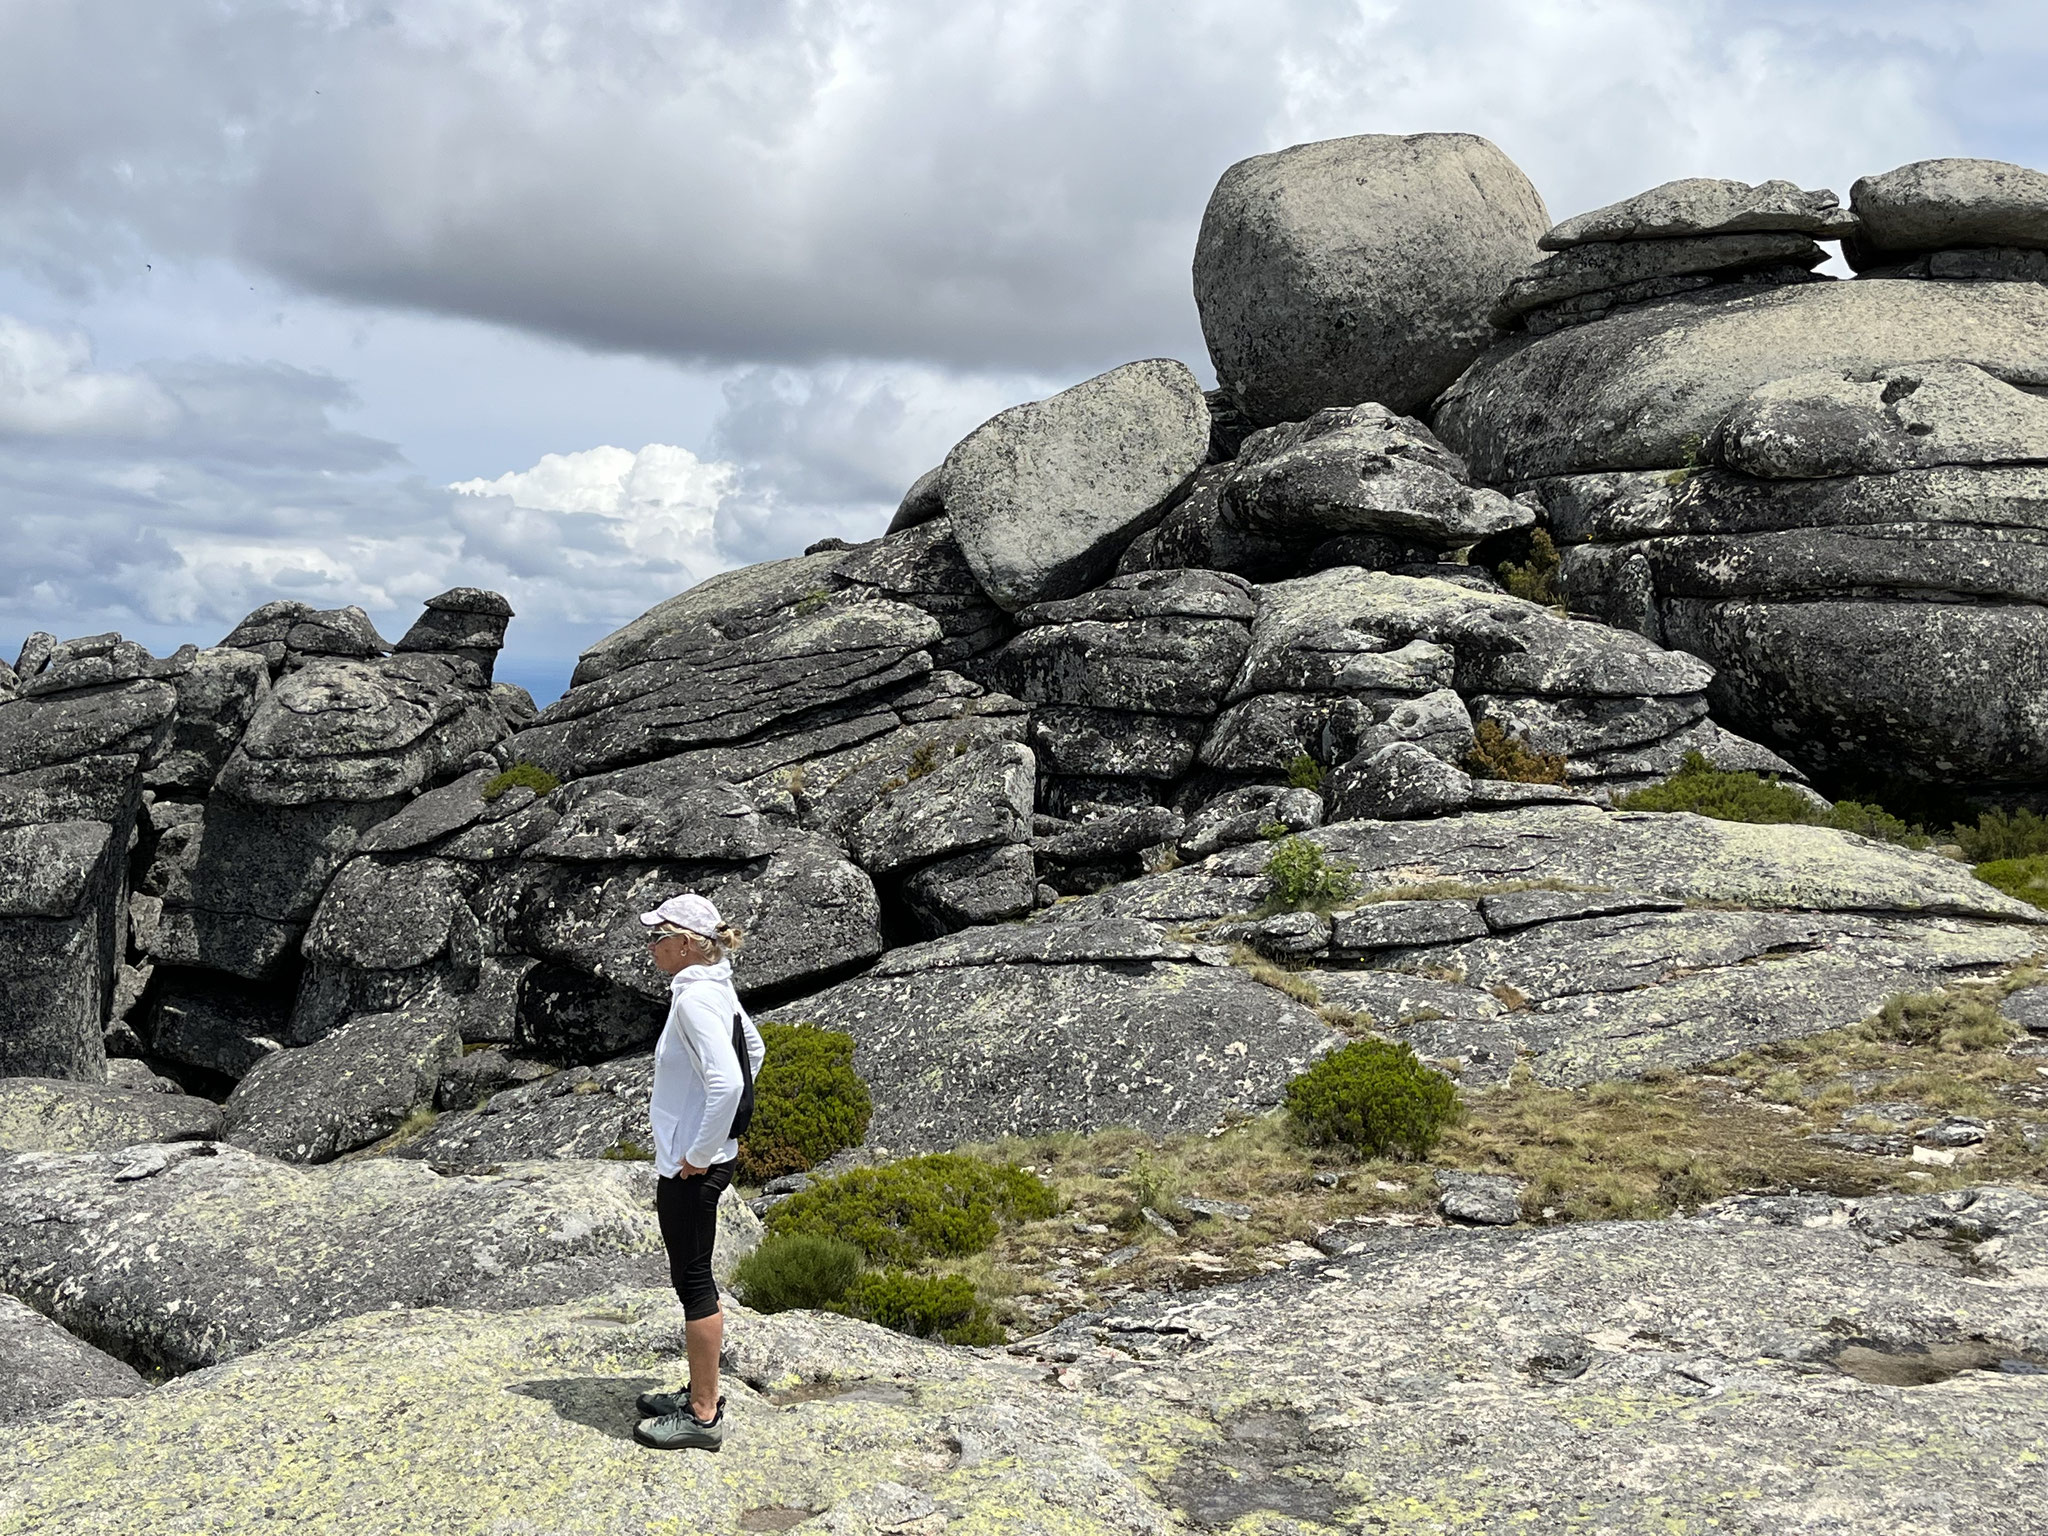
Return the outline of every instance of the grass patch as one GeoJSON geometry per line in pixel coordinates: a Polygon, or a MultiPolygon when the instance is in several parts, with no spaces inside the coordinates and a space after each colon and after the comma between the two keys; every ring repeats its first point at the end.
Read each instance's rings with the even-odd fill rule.
{"type": "Polygon", "coordinates": [[[512,788],[524,787],[532,790],[537,797],[544,797],[560,787],[561,782],[557,776],[533,763],[520,761],[489,780],[481,791],[481,799],[491,803],[512,788]]]}
{"type": "Polygon", "coordinates": [[[1567,782],[1567,761],[1563,754],[1539,752],[1492,720],[1480,720],[1475,727],[1475,742],[1464,758],[1464,766],[1474,777],[1498,781],[1561,785],[1567,782]]]}
{"type": "Polygon", "coordinates": [[[651,1162],[655,1160],[654,1152],[639,1142],[628,1138],[623,1138],[600,1154],[602,1160],[637,1162],[651,1162]]]}
{"type": "Polygon", "coordinates": [[[1242,970],[1254,980],[1270,987],[1311,1008],[1320,1008],[1322,1001],[1319,990],[1306,978],[1272,961],[1247,945],[1237,944],[1232,946],[1230,957],[1232,965],[1242,970]]]}
{"type": "Polygon", "coordinates": [[[1798,1189],[1851,1196],[1898,1190],[1938,1190],[1988,1182],[2048,1182],[2048,1153],[2028,1148],[2022,1126],[2048,1127],[2048,1111],[2013,1095],[2038,1081],[2035,1059],[2003,1054],[2012,1027],[1985,1028],[1984,1008],[2041,973],[2026,971],[1886,1008],[1856,1026],[1763,1048],[1695,1072],[1653,1071],[1642,1079],[1555,1089],[1519,1070],[1506,1085],[1466,1095],[1462,1120],[1444,1129],[1425,1164],[1310,1146],[1284,1113],[1242,1120],[1213,1135],[1156,1136],[1130,1129],[1007,1140],[974,1154],[1030,1169],[1056,1194],[1059,1215],[1010,1223],[978,1254],[926,1266],[968,1278],[998,1321],[1027,1332],[1140,1288],[1185,1288],[1247,1277],[1286,1261],[1287,1247],[1344,1220],[1411,1222],[1427,1219],[1436,1197],[1435,1168],[1506,1173],[1525,1180],[1524,1215],[1530,1222],[1657,1218],[1736,1193],[1798,1189]],[[1944,1113],[1984,1113],[1999,1127],[1981,1157],[1944,1168],[1854,1153],[1809,1138],[1857,1125],[1860,1104],[1923,1105],[1928,1122],[1944,1113]],[[1197,1195],[1247,1206],[1249,1219],[1196,1218],[1186,1202],[1197,1195]],[[1143,1220],[1148,1206],[1179,1229],[1170,1236],[1143,1220]]]}

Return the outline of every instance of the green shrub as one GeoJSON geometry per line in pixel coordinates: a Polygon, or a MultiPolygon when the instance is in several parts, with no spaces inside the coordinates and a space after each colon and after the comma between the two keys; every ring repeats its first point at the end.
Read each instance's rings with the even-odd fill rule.
{"type": "Polygon", "coordinates": [[[2010,813],[1995,809],[1983,813],[1975,825],[1957,824],[1952,833],[1968,861],[1978,864],[2021,860],[2048,853],[2048,819],[2026,808],[2010,813]]]}
{"type": "Polygon", "coordinates": [[[1313,1144],[1346,1146],[1367,1156],[1426,1157],[1443,1131],[1460,1118],[1461,1110],[1455,1087],[1446,1076],[1423,1065],[1409,1046],[1366,1038],[1333,1051],[1288,1085],[1285,1106],[1297,1127],[1313,1144]]]}
{"type": "Polygon", "coordinates": [[[1320,791],[1324,782],[1325,772],[1321,764],[1307,753],[1298,754],[1290,760],[1287,771],[1289,787],[1320,791]]]}
{"type": "Polygon", "coordinates": [[[1046,1218],[1058,1212],[1058,1198],[1042,1180],[1013,1166],[1000,1166],[961,1154],[947,1153],[910,1158],[880,1167],[856,1169],[816,1183],[771,1210],[766,1222],[774,1235],[821,1234],[853,1243],[874,1264],[905,1265],[937,1257],[960,1257],[981,1251],[993,1241],[1001,1223],[1046,1218]]]}
{"type": "Polygon", "coordinates": [[[1318,845],[1300,836],[1285,836],[1276,842],[1263,870],[1268,882],[1267,907],[1271,910],[1322,910],[1349,898],[1355,890],[1355,879],[1350,869],[1330,861],[1318,845]]]}
{"type": "Polygon", "coordinates": [[[1834,802],[1831,810],[1818,818],[1818,824],[1888,842],[1918,849],[1927,847],[1931,840],[1920,827],[1911,825],[1876,805],[1850,800],[1834,802]]]}
{"type": "Polygon", "coordinates": [[[913,780],[925,776],[936,769],[941,759],[941,748],[937,742],[926,741],[918,744],[912,751],[906,771],[906,779],[913,780]]]}
{"type": "Polygon", "coordinates": [[[604,1160],[642,1162],[651,1162],[655,1160],[655,1153],[643,1144],[629,1138],[622,1138],[599,1155],[604,1160]]]}
{"type": "Polygon", "coordinates": [[[1546,606],[1557,606],[1561,600],[1555,581],[1562,560],[1547,530],[1537,528],[1530,535],[1527,563],[1504,562],[1496,572],[1511,595],[1546,606]]]}
{"type": "Polygon", "coordinates": [[[971,1283],[959,1276],[920,1276],[895,1268],[861,1275],[846,1294],[844,1311],[902,1333],[923,1338],[937,1338],[949,1344],[984,1346],[1003,1343],[1004,1333],[991,1319],[971,1283]]]}
{"type": "Polygon", "coordinates": [[[1997,859],[1977,865],[1974,872],[1978,878],[2007,894],[2041,907],[2048,907],[2048,855],[2035,855],[2030,857],[1997,859]]]}
{"type": "Polygon", "coordinates": [[[560,787],[560,780],[550,772],[530,762],[521,761],[516,763],[490,780],[481,791],[481,797],[486,801],[494,801],[513,787],[527,787],[538,796],[545,796],[560,787]]]}
{"type": "Polygon", "coordinates": [[[871,1094],[852,1066],[854,1043],[849,1035],[808,1024],[759,1024],[767,1054],[755,1086],[756,1098],[753,1120],[743,1141],[737,1173],[742,1182],[755,1183],[809,1169],[842,1149],[858,1145],[866,1133],[872,1110],[871,1094]]]}
{"type": "Polygon", "coordinates": [[[1820,815],[1809,799],[1775,777],[1717,769],[1698,751],[1688,751],[1678,772],[1666,783],[1637,790],[1614,801],[1617,809],[1668,812],[1689,812],[1717,819],[1763,824],[1810,823],[1820,815]]]}
{"type": "Polygon", "coordinates": [[[734,1291],[747,1306],[764,1314],[800,1309],[825,1309],[844,1301],[863,1269],[861,1252],[848,1242],[812,1233],[770,1236],[736,1266],[733,1276],[734,1291]]]}
{"type": "Polygon", "coordinates": [[[1492,720],[1481,720],[1475,728],[1475,744],[1465,756],[1465,767],[1476,777],[1500,781],[1563,785],[1567,780],[1567,762],[1564,755],[1537,751],[1492,720]]]}
{"type": "Polygon", "coordinates": [[[1763,824],[1802,824],[1823,826],[1913,848],[1926,848],[1931,840],[1919,825],[1912,825],[1875,804],[1843,800],[1822,812],[1810,798],[1775,777],[1715,768],[1699,751],[1688,752],[1679,771],[1667,782],[1630,793],[1615,800],[1616,809],[1646,811],[1686,811],[1717,819],[1763,824]]]}

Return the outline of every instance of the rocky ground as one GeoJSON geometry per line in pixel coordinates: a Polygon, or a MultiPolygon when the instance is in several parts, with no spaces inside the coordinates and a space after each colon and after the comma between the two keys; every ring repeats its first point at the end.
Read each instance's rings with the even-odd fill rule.
{"type": "MultiPolygon", "coordinates": [[[[1140,360],[990,419],[911,487],[884,537],[720,574],[594,644],[547,707],[492,679],[511,605],[475,588],[440,593],[395,644],[360,611],[268,602],[214,646],[159,658],[118,636],[32,636],[0,678],[0,1420],[11,1428],[0,1532],[539,1532],[1639,1531],[2036,1532],[2048,1418],[2048,913],[1992,884],[1994,859],[2048,854],[2048,728],[2039,707],[2048,369],[2048,177],[1984,161],[1923,161],[1833,192],[1692,178],[1554,224],[1528,181],[1485,140],[1437,133],[1303,145],[1231,168],[1204,217],[1193,276],[1219,389],[1172,360],[1140,360]],[[1012,1343],[952,1349],[830,1313],[731,1314],[732,1443],[720,1457],[657,1457],[631,1443],[633,1396],[677,1379],[680,1326],[651,1209],[644,1116],[666,995],[635,914],[692,888],[749,931],[735,981],[761,1019],[844,1031],[874,1115],[836,1169],[948,1149],[1028,1166],[1057,1206],[935,1270],[970,1281],[1012,1343]],[[1421,1161],[1310,1147],[1281,1107],[1293,1079],[1359,1038],[1402,1042],[1455,1083],[1463,1117],[1421,1161]],[[1631,796],[1690,778],[1773,806],[1767,822],[1645,807],[1631,796]],[[1827,278],[1821,242],[1839,242],[1857,278],[1827,278]]],[[[770,1185],[722,1208],[721,1280],[791,1190],[770,1185]]]]}
{"type": "Polygon", "coordinates": [[[86,1401],[16,1428],[0,1531],[131,1529],[139,1511],[164,1533],[293,1526],[351,1532],[768,1530],[810,1519],[820,1532],[1027,1531],[1591,1529],[2033,1531],[2048,1402],[2048,1204],[1995,1187],[1942,1199],[1738,1199],[1684,1220],[1503,1233],[1380,1233],[1257,1281],[1085,1315],[1009,1350],[951,1351],[813,1313],[732,1318],[729,1446],[719,1457],[651,1457],[630,1442],[633,1395],[674,1380],[679,1324],[669,1295],[628,1289],[509,1315],[450,1308],[376,1313],[344,1320],[141,1396],[86,1401]]]}

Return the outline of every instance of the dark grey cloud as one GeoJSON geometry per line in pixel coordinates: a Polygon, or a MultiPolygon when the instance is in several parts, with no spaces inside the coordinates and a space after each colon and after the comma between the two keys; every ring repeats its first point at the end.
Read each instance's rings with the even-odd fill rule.
{"type": "Polygon", "coordinates": [[[565,0],[441,0],[165,6],[150,0],[77,0],[0,12],[0,246],[73,282],[158,246],[243,259],[325,295],[485,318],[602,347],[745,365],[860,358],[1077,375],[1141,354],[1199,355],[1186,276],[1194,226],[1213,180],[1232,159],[1301,139],[1347,132],[1465,128],[1489,134],[1525,166],[1561,215],[1681,173],[1836,179],[1959,146],[1951,115],[1937,104],[1945,78],[2007,78],[2042,52],[2031,5],[1859,5],[1462,0],[1373,5],[1307,0],[1251,8],[1209,0],[703,4],[565,0]]]}

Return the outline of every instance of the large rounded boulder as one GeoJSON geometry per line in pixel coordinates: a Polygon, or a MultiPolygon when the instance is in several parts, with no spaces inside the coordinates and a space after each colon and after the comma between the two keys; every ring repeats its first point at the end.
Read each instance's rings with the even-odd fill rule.
{"type": "Polygon", "coordinates": [[[1302,145],[1241,161],[1223,174],[1204,213],[1193,266],[1194,293],[1219,383],[1260,426],[1306,418],[1322,408],[1376,401],[1404,414],[1424,406],[1454,381],[1492,339],[1487,316],[1503,289],[1530,264],[1550,221],[1541,198],[1521,171],[1489,141],[1470,134],[1365,135],[1302,145]]]}

